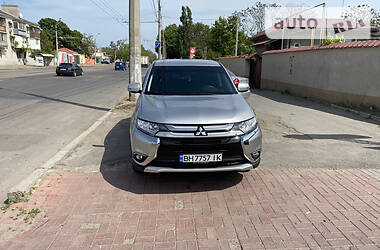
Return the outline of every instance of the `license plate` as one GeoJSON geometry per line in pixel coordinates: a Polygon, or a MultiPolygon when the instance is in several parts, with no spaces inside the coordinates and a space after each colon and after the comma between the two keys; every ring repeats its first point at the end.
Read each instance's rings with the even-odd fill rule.
{"type": "Polygon", "coordinates": [[[65,69],[61,69],[59,70],[66,71],[66,69],[65,69]]]}
{"type": "Polygon", "coordinates": [[[219,153],[215,154],[181,154],[179,155],[179,159],[180,163],[200,163],[217,162],[221,162],[222,160],[222,153],[219,153]]]}

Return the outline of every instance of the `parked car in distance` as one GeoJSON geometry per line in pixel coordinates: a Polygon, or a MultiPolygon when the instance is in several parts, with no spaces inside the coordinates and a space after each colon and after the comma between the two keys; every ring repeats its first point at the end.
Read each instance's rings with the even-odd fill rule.
{"type": "Polygon", "coordinates": [[[249,79],[247,78],[237,76],[231,71],[227,69],[226,69],[232,80],[236,88],[246,89],[247,90],[238,92],[244,96],[244,98],[248,98],[250,96],[250,92],[249,79]]]}
{"type": "Polygon", "coordinates": [[[66,75],[70,75],[75,77],[75,76],[79,75],[83,75],[83,70],[81,67],[74,63],[61,63],[58,67],[57,65],[56,72],[57,76],[66,75]]]}
{"type": "Polygon", "coordinates": [[[127,67],[126,68],[126,63],[122,61],[117,61],[119,62],[115,62],[115,70],[121,70],[125,71],[127,67]]]}
{"type": "Polygon", "coordinates": [[[110,64],[110,61],[104,60],[100,62],[102,63],[100,64],[110,64]]]}
{"type": "Polygon", "coordinates": [[[130,135],[132,161],[132,166],[135,171],[152,173],[173,172],[199,172],[248,171],[258,166],[260,161],[262,146],[262,134],[255,114],[252,108],[234,86],[230,77],[223,66],[219,62],[193,59],[194,60],[163,60],[155,61],[148,69],[143,83],[130,83],[127,90],[132,93],[140,93],[135,110],[131,118],[130,135]]]}

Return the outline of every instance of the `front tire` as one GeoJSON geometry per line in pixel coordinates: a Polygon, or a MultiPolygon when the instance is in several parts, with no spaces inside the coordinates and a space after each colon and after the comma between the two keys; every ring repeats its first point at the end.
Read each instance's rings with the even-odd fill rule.
{"type": "Polygon", "coordinates": [[[131,164],[133,170],[134,170],[135,173],[142,174],[144,173],[144,168],[143,168],[135,163],[136,162],[132,162],[132,166],[131,164]]]}

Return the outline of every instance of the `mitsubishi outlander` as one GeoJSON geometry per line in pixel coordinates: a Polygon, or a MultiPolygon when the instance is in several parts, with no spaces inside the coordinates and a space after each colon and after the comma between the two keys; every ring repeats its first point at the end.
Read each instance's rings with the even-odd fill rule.
{"type": "Polygon", "coordinates": [[[142,83],[130,83],[127,89],[133,93],[140,93],[135,110],[131,118],[130,134],[131,150],[134,170],[141,172],[153,173],[172,172],[208,172],[231,171],[247,171],[259,165],[262,147],[262,134],[254,112],[243,96],[238,92],[246,92],[248,87],[236,88],[223,65],[215,61],[203,60],[160,60],[154,62],[149,68],[142,83]]]}

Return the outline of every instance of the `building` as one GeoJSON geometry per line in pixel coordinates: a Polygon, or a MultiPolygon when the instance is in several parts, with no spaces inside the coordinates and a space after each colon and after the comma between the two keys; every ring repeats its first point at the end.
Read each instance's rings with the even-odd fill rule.
{"type": "Polygon", "coordinates": [[[78,52],[71,50],[67,48],[60,48],[58,51],[58,64],[63,63],[72,63],[81,64],[81,56],[78,52]]]}
{"type": "Polygon", "coordinates": [[[102,61],[108,61],[110,62],[111,55],[109,55],[102,51],[102,49],[97,49],[96,56],[97,61],[95,62],[100,63],[102,61]]]}
{"type": "Polygon", "coordinates": [[[36,65],[35,59],[31,57],[31,52],[34,50],[41,50],[40,39],[40,29],[38,24],[23,19],[21,14],[17,5],[1,5],[2,8],[0,12],[0,65],[36,65]]]}

